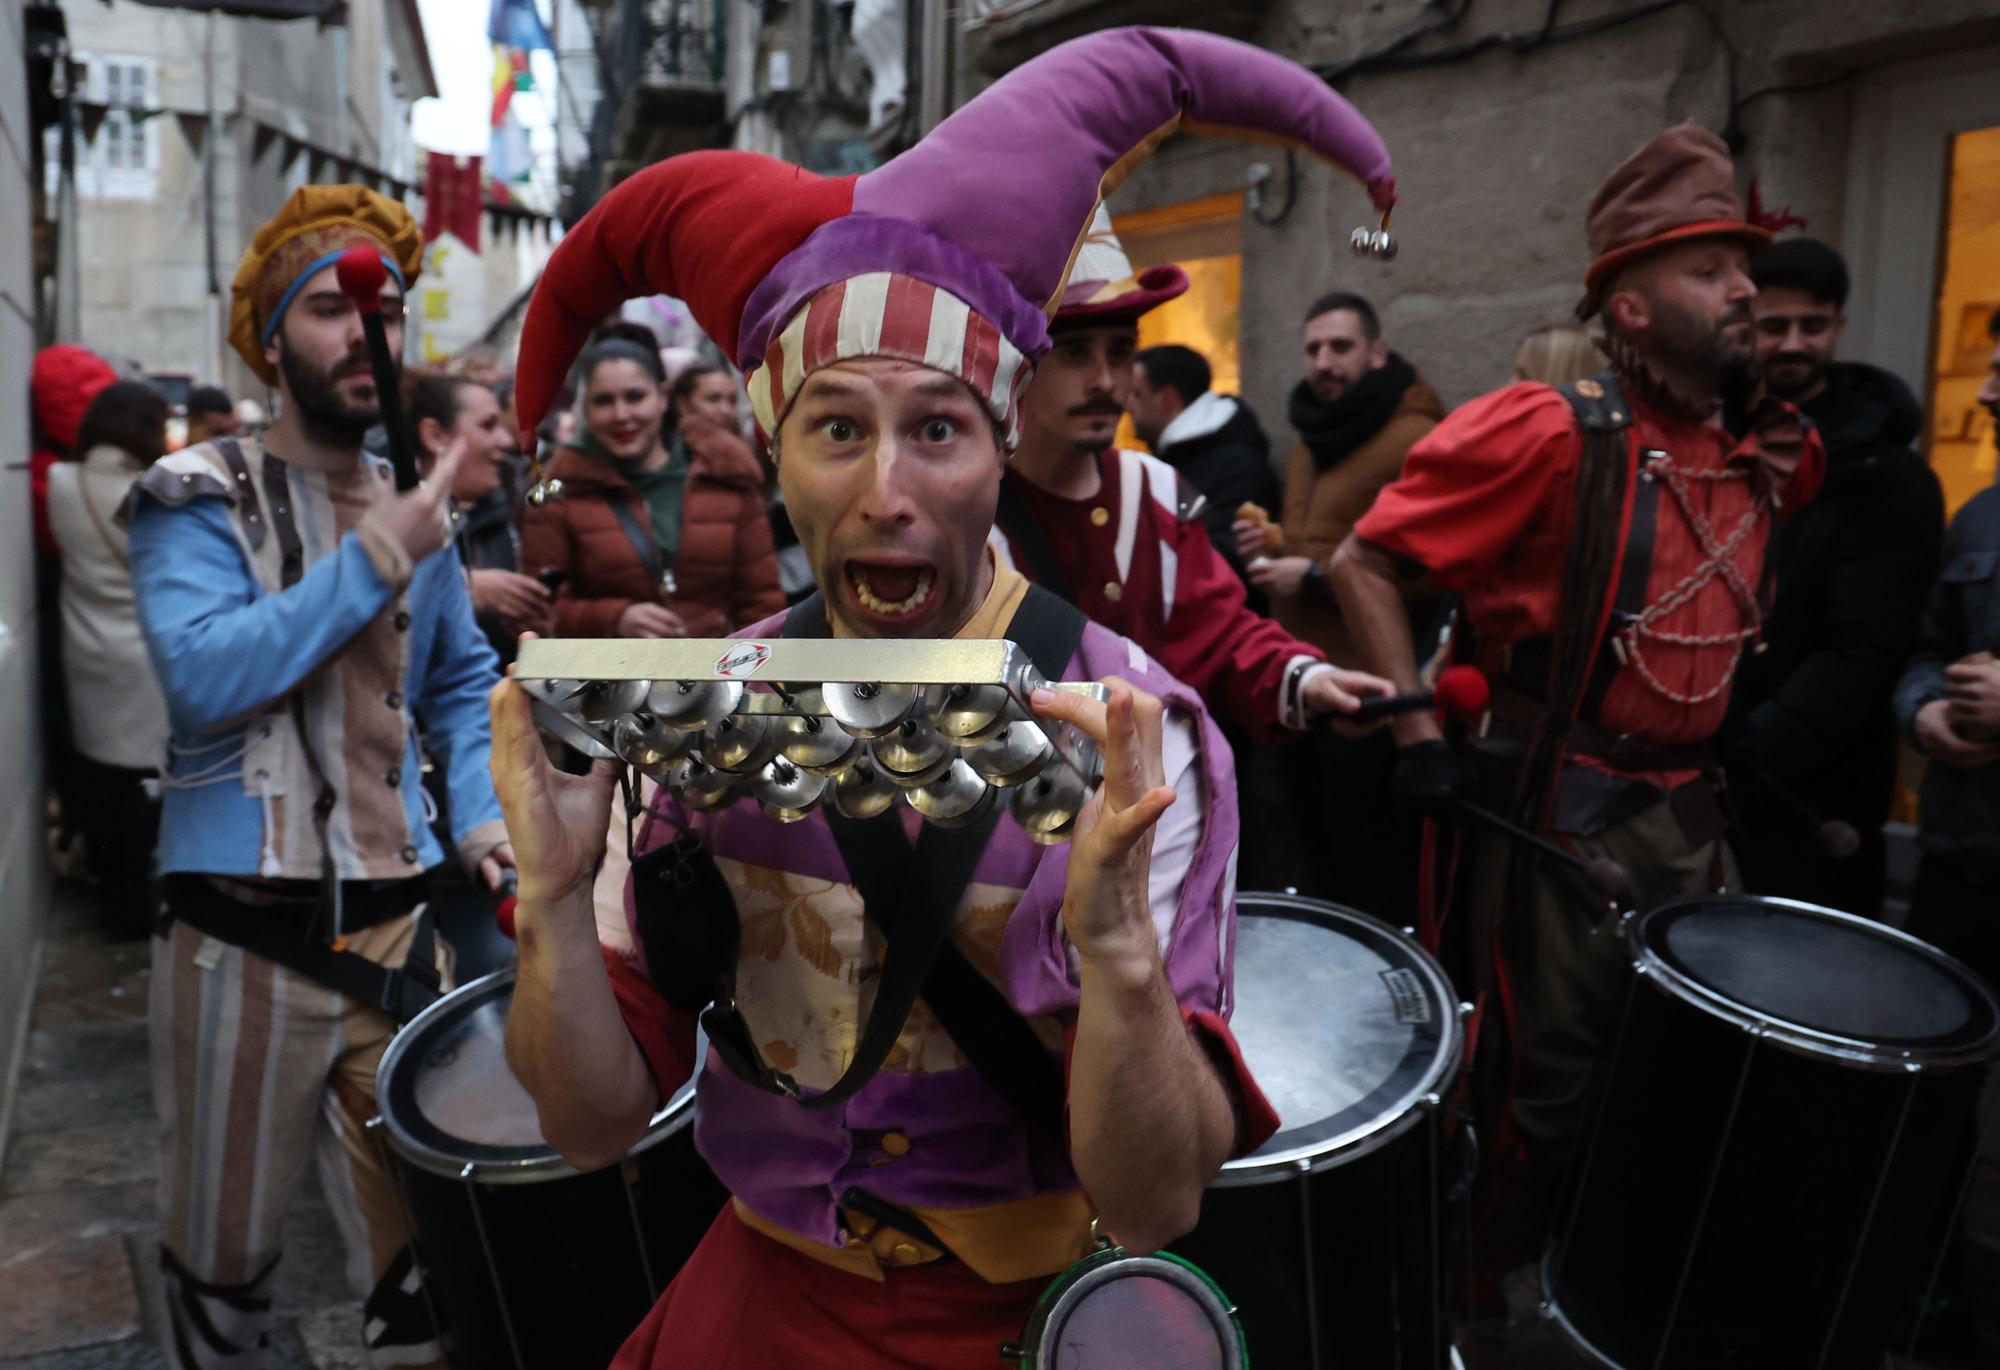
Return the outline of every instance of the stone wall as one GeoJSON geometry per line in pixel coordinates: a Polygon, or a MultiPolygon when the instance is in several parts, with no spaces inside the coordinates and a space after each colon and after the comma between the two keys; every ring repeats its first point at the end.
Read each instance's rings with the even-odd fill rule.
{"type": "MultiPolygon", "coordinates": [[[[1391,339],[1454,404],[1507,381],[1515,342],[1532,328],[1569,317],[1586,260],[1582,213],[1601,178],[1624,155],[1662,127],[1686,118],[1720,130],[1731,122],[1730,58],[1704,13],[1689,3],[1526,53],[1493,46],[1452,64],[1357,72],[1339,85],[1380,129],[1395,159],[1403,200],[1394,223],[1403,251],[1393,264],[1351,258],[1346,243],[1368,202],[1350,179],[1301,158],[1295,202],[1275,227],[1245,220],[1242,349],[1247,400],[1280,432],[1284,397],[1296,378],[1300,306],[1325,289],[1355,289],[1377,303],[1391,339]]],[[[1709,9],[1734,52],[1736,98],[1777,86],[1824,86],[1764,96],[1739,107],[1744,178],[1759,176],[1766,200],[1806,216],[1813,234],[1840,243],[1855,77],[1883,64],[2000,42],[2000,8],[1990,0],[1926,0],[1920,5],[1858,0],[1710,0],[1709,9]]],[[[1230,21],[1243,37],[1316,66],[1353,61],[1432,21],[1452,6],[1408,0],[1334,6],[1319,0],[1274,0],[1251,25],[1230,21]]],[[[1286,200],[1286,158],[1270,147],[1179,137],[1117,191],[1112,208],[1121,213],[1241,188],[1253,162],[1272,166],[1264,213],[1270,217],[1286,200]]],[[[1535,35],[1551,9],[1544,0],[1468,0],[1458,21],[1411,42],[1404,54],[1435,54],[1493,35],[1535,35]]],[[[960,44],[960,67],[969,88],[1056,39],[1110,20],[1110,1],[1097,6],[1062,3],[1044,38],[1015,36],[1002,52],[975,32],[960,44]]],[[[1568,0],[1557,13],[1564,29],[1644,8],[1632,0],[1568,0]]],[[[1188,11],[1161,21],[1207,24],[1203,6],[1160,5],[1188,11]]]]}
{"type": "Polygon", "coordinates": [[[3,1152],[49,890],[48,870],[42,843],[36,611],[26,460],[30,447],[27,381],[35,348],[30,253],[30,165],[22,0],[0,0],[0,379],[0,460],[5,472],[5,497],[0,499],[0,755],[8,759],[9,783],[0,789],[0,1148],[3,1152]]]}

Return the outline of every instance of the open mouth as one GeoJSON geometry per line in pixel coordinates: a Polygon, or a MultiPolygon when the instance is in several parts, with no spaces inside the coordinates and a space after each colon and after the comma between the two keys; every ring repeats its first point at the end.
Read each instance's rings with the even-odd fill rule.
{"type": "Polygon", "coordinates": [[[927,564],[849,561],[846,566],[847,577],[855,598],[865,611],[882,619],[910,619],[926,608],[935,590],[937,577],[934,568],[927,564]]]}

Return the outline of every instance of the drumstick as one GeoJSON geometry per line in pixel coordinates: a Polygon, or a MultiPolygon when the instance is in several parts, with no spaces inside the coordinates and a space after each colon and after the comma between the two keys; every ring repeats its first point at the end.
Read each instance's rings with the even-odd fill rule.
{"type": "Polygon", "coordinates": [[[1452,812],[1482,824],[1530,848],[1545,857],[1575,871],[1592,891],[1623,910],[1633,908],[1634,900],[1630,876],[1622,865],[1607,857],[1583,858],[1483,807],[1463,798],[1452,800],[1452,812]]]}
{"type": "Polygon", "coordinates": [[[1819,845],[1824,854],[1835,861],[1843,861],[1855,855],[1861,844],[1859,833],[1853,826],[1843,821],[1825,819],[1804,800],[1789,789],[1765,775],[1758,775],[1755,783],[1762,786],[1804,825],[1816,829],[1819,845]]]}
{"type": "Polygon", "coordinates": [[[378,401],[381,423],[385,431],[398,490],[411,490],[419,484],[419,475],[410,452],[404,425],[397,367],[388,343],[380,311],[379,292],[388,275],[378,248],[358,244],[341,254],[334,267],[340,288],[353,302],[362,319],[378,401]]]}

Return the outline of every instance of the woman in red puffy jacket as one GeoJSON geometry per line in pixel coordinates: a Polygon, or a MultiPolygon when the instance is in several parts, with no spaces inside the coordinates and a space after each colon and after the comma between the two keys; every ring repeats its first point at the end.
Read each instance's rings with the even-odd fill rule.
{"type": "Polygon", "coordinates": [[[555,635],[578,637],[719,637],[783,608],[767,516],[763,469],[744,441],[722,426],[700,418],[669,426],[665,377],[656,352],[630,342],[614,339],[594,346],[581,361],[582,425],[574,445],[563,450],[548,469],[565,486],[562,499],[525,511],[522,534],[522,563],[529,574],[561,573],[553,608],[555,635]]]}

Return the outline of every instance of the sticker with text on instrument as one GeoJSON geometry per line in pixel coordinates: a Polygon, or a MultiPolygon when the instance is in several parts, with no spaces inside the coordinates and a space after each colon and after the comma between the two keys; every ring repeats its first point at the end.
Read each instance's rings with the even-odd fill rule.
{"type": "Polygon", "coordinates": [[[771,655],[771,647],[766,643],[746,641],[732,645],[717,661],[714,668],[716,675],[728,679],[742,679],[752,676],[767,663],[771,655]]]}
{"type": "Polygon", "coordinates": [[[1380,972],[1380,976],[1390,994],[1397,1022],[1408,1025],[1422,1025],[1432,1022],[1432,1007],[1420,977],[1409,968],[1396,968],[1380,972]]]}

